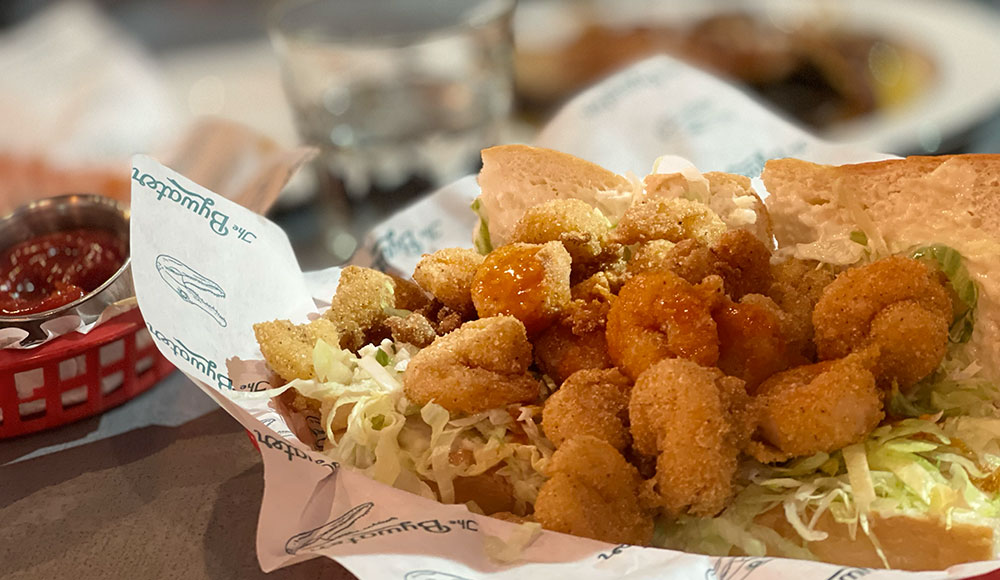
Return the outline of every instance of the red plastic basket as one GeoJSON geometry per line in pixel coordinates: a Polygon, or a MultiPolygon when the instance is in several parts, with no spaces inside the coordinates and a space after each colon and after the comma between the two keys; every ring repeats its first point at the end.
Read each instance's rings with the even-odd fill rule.
{"type": "Polygon", "coordinates": [[[145,391],[175,368],[159,353],[146,328],[138,309],[133,309],[102,324],[87,334],[70,333],[31,350],[4,349],[0,354],[0,439],[18,436],[56,427],[97,414],[121,404],[145,391]]]}

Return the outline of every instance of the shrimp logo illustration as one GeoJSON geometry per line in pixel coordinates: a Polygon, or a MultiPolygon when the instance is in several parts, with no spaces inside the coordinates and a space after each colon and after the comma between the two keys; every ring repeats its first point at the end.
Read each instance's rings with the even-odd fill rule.
{"type": "Polygon", "coordinates": [[[470,580],[466,578],[449,573],[431,570],[414,570],[405,574],[403,578],[405,580],[470,580]]]}
{"type": "Polygon", "coordinates": [[[350,528],[359,520],[368,514],[374,506],[374,502],[366,502],[352,508],[337,518],[319,527],[294,535],[286,542],[285,549],[288,554],[293,555],[303,551],[319,550],[329,546],[339,544],[338,540],[354,532],[350,528]]]}
{"type": "Polygon", "coordinates": [[[753,557],[734,557],[730,558],[721,558],[717,560],[712,570],[709,571],[709,576],[713,576],[719,580],[744,580],[753,574],[756,569],[771,561],[771,558],[753,557]]]}
{"type": "Polygon", "coordinates": [[[217,309],[208,302],[202,293],[206,293],[219,298],[226,298],[226,293],[217,283],[194,270],[179,260],[166,254],[160,254],[155,261],[155,267],[160,276],[164,281],[183,301],[196,307],[208,314],[214,321],[222,327],[227,327],[227,322],[217,309]]]}
{"type": "Polygon", "coordinates": [[[285,546],[286,552],[291,555],[307,551],[317,551],[343,544],[356,544],[366,540],[397,534],[416,532],[423,532],[437,535],[460,531],[475,533],[479,531],[474,520],[451,520],[444,522],[437,519],[429,519],[421,521],[402,520],[394,516],[374,522],[358,529],[354,526],[374,508],[374,502],[365,502],[352,508],[333,520],[313,529],[302,532],[290,537],[285,546]]]}

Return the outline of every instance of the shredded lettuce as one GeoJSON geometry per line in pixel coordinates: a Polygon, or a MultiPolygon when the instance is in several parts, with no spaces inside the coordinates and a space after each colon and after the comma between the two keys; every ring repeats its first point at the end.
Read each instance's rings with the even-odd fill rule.
{"type": "Polygon", "coordinates": [[[1000,415],[1000,385],[983,377],[981,371],[982,367],[976,363],[967,361],[951,349],[941,366],[931,375],[921,381],[905,394],[897,390],[893,392],[887,406],[887,412],[893,417],[918,417],[939,414],[945,417],[994,417],[1000,415]]]}
{"type": "Polygon", "coordinates": [[[470,207],[475,214],[479,217],[479,221],[475,229],[473,236],[473,242],[474,246],[479,253],[483,255],[489,254],[493,248],[488,225],[488,218],[485,210],[478,196],[472,203],[470,207]]]}
{"type": "Polygon", "coordinates": [[[659,546],[724,556],[734,551],[751,555],[775,555],[813,559],[808,543],[828,537],[820,522],[826,518],[847,526],[849,534],[865,533],[882,551],[869,526],[872,517],[881,514],[905,514],[936,517],[947,524],[962,522],[997,527],[1000,503],[995,491],[981,488],[1000,468],[1000,418],[959,417],[934,420],[909,418],[878,427],[866,441],[831,454],[822,453],[777,466],[749,463],[740,476],[740,490],[732,504],[718,518],[685,518],[658,526],[656,539],[659,546]],[[777,509],[798,535],[797,542],[783,537],[757,521],[761,516],[777,509]]]}
{"type": "Polygon", "coordinates": [[[955,343],[963,343],[968,341],[971,337],[974,325],[976,308],[978,303],[978,287],[971,277],[965,265],[963,256],[957,251],[950,247],[943,244],[936,244],[917,248],[908,253],[910,257],[922,261],[943,272],[949,280],[954,296],[954,316],[949,335],[951,341],[955,343]]]}
{"type": "Polygon", "coordinates": [[[540,407],[523,407],[514,417],[505,409],[495,409],[474,415],[452,417],[448,411],[433,401],[421,407],[407,401],[402,388],[402,376],[410,358],[416,351],[415,347],[386,339],[380,345],[367,345],[356,354],[319,342],[312,353],[317,379],[292,381],[288,386],[296,388],[302,395],[321,401],[322,422],[328,439],[322,452],[343,465],[357,469],[375,480],[446,503],[456,503],[455,479],[493,472],[507,479],[513,489],[516,512],[529,514],[545,478],[542,474],[555,448],[539,429],[540,407]]]}

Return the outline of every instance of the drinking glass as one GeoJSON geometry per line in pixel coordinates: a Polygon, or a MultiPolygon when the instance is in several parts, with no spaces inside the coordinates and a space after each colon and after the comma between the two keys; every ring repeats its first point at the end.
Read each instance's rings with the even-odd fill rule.
{"type": "Polygon", "coordinates": [[[353,199],[363,198],[376,191],[390,192],[417,182],[433,187],[476,169],[480,149],[498,142],[498,132],[509,114],[512,100],[511,18],[515,0],[309,0],[280,4],[271,15],[270,34],[281,65],[284,86],[301,139],[320,148],[319,167],[353,199]]]}

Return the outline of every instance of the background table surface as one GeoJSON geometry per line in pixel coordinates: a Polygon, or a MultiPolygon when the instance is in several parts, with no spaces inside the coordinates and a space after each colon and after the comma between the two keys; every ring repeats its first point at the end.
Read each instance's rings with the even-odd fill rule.
{"type": "Polygon", "coordinates": [[[57,430],[0,442],[0,578],[72,578],[297,579],[349,579],[353,576],[336,563],[320,557],[267,575],[260,570],[255,551],[257,517],[263,492],[263,463],[243,428],[178,371],[149,391],[108,413],[57,430]]]}

